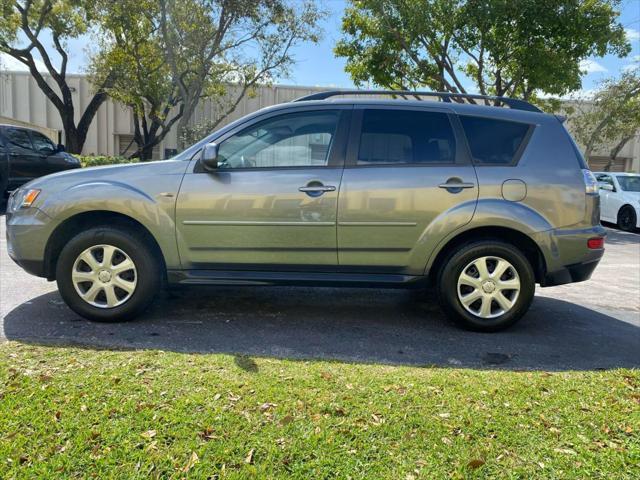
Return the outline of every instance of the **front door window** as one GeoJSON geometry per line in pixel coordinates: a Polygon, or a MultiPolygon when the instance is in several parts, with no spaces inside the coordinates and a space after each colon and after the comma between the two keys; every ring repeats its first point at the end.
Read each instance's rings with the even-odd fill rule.
{"type": "Polygon", "coordinates": [[[296,167],[300,168],[324,166],[328,166],[330,146],[336,130],[339,115],[339,111],[324,111],[287,114],[263,121],[242,131],[222,142],[219,148],[219,166],[223,169],[296,167]]]}

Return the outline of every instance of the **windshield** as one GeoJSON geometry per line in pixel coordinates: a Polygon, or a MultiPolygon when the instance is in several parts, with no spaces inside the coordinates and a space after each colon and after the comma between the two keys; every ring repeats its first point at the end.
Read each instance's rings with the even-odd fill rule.
{"type": "Polygon", "coordinates": [[[640,175],[636,176],[625,176],[619,175],[621,176],[616,176],[621,189],[624,191],[635,192],[640,192],[640,175]]]}

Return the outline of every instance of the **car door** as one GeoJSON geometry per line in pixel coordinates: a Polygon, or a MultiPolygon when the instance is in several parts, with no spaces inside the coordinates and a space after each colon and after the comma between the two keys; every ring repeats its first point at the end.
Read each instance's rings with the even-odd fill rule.
{"type": "Polygon", "coordinates": [[[43,164],[41,155],[34,150],[28,130],[16,127],[7,127],[4,131],[4,135],[7,142],[7,146],[9,154],[9,184],[15,187],[25,183],[33,179],[43,175],[43,164]]]}
{"type": "Polygon", "coordinates": [[[601,217],[607,221],[611,221],[616,222],[617,211],[616,204],[616,197],[617,193],[615,184],[611,175],[599,174],[596,177],[599,184],[605,185],[610,185],[613,189],[613,191],[607,190],[603,188],[599,187],[601,217]]]}
{"type": "Polygon", "coordinates": [[[41,175],[46,175],[67,169],[69,165],[64,159],[64,157],[58,152],[57,148],[51,140],[40,132],[31,130],[30,134],[34,150],[38,153],[40,157],[39,161],[41,166],[41,175]]]}
{"type": "Polygon", "coordinates": [[[470,221],[473,215],[478,195],[476,174],[461,141],[460,128],[456,117],[444,108],[372,107],[355,108],[349,150],[341,187],[338,211],[338,256],[341,269],[349,271],[400,272],[421,276],[429,256],[435,245],[449,233],[470,221]]]}
{"type": "Polygon", "coordinates": [[[185,176],[177,199],[176,217],[179,251],[185,269],[303,270],[322,270],[337,265],[336,214],[338,194],[343,169],[345,146],[348,133],[350,106],[337,106],[332,108],[298,109],[266,114],[217,138],[219,166],[215,171],[205,171],[195,159],[185,176]]]}

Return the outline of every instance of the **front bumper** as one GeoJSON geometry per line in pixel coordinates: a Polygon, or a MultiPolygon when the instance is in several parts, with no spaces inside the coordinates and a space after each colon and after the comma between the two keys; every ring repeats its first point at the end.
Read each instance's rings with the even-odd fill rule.
{"type": "Polygon", "coordinates": [[[7,213],[6,220],[6,234],[8,254],[12,260],[29,273],[41,277],[46,277],[45,264],[45,251],[47,242],[53,230],[53,223],[50,217],[40,210],[32,207],[23,211],[18,211],[14,213],[7,213]]]}

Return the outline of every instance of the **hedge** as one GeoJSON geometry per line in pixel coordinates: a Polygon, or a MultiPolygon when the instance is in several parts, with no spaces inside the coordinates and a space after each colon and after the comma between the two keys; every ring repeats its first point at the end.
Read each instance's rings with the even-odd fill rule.
{"type": "Polygon", "coordinates": [[[131,159],[121,156],[96,156],[90,155],[86,156],[76,155],[76,157],[80,160],[82,167],[89,167],[109,165],[120,164],[134,163],[138,163],[139,161],[137,158],[131,159]]]}

